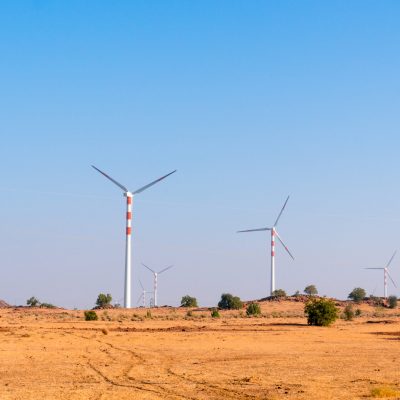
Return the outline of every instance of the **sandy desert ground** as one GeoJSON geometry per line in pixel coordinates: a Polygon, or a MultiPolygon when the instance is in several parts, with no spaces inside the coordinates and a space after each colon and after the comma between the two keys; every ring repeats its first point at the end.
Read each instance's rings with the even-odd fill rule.
{"type": "Polygon", "coordinates": [[[248,318],[238,311],[223,312],[221,319],[211,319],[209,310],[194,310],[192,316],[186,316],[186,310],[171,308],[152,309],[150,318],[144,309],[99,311],[99,321],[84,321],[82,311],[11,308],[0,310],[0,399],[66,399],[70,400],[85,399],[273,399],[341,399],[400,398],[400,310],[379,309],[362,304],[363,315],[350,322],[339,320],[330,328],[307,326],[303,313],[303,303],[283,302],[266,302],[262,304],[263,317],[248,318]]]}

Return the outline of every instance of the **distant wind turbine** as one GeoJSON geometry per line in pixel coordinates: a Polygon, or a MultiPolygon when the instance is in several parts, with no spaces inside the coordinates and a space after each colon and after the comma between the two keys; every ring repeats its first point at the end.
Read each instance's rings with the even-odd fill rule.
{"type": "Polygon", "coordinates": [[[177,171],[175,170],[140,188],[132,192],[127,189],[127,188],[93,165],[92,167],[124,191],[124,195],[127,199],[126,226],[126,238],[125,261],[125,274],[124,297],[124,308],[131,308],[131,235],[132,227],[131,229],[132,211],[132,200],[135,195],[140,193],[174,173],[177,171]]]}
{"type": "Polygon", "coordinates": [[[146,290],[145,289],[141,281],[139,280],[140,285],[142,289],[142,292],[137,302],[139,304],[142,299],[143,302],[142,304],[145,309],[146,305],[146,294],[149,293],[153,293],[146,290]]]}
{"type": "Polygon", "coordinates": [[[384,298],[386,299],[388,296],[388,280],[387,278],[389,277],[395,287],[397,288],[396,284],[389,273],[388,268],[393,260],[397,252],[397,249],[393,254],[389,261],[386,265],[385,267],[373,267],[363,268],[366,269],[372,269],[383,270],[384,272],[383,277],[384,275],[384,298]]]}
{"type": "Polygon", "coordinates": [[[276,236],[290,257],[294,260],[293,256],[277,232],[276,227],[290,197],[288,196],[275,222],[272,227],[268,227],[256,229],[242,230],[237,232],[240,233],[248,232],[265,231],[271,231],[271,271],[270,294],[272,295],[275,290],[275,236],[276,236]]]}
{"type": "Polygon", "coordinates": [[[146,265],[142,263],[142,265],[152,272],[154,280],[154,307],[157,307],[157,302],[158,286],[157,288],[158,280],[158,275],[164,272],[173,267],[173,265],[171,265],[157,272],[150,268],[146,265]]]}

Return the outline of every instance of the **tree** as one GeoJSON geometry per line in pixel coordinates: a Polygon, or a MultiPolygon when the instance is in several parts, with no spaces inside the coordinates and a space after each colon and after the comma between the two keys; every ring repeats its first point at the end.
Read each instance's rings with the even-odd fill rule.
{"type": "Polygon", "coordinates": [[[272,292],[272,296],[277,297],[286,297],[286,292],[282,289],[277,289],[272,292]]]}
{"type": "Polygon", "coordinates": [[[243,304],[239,297],[233,295],[228,293],[225,293],[221,295],[221,299],[218,304],[218,307],[222,309],[241,309],[243,306],[243,304]]]}
{"type": "Polygon", "coordinates": [[[183,296],[181,300],[181,307],[198,307],[197,299],[188,295],[184,296],[183,296]]]}
{"type": "Polygon", "coordinates": [[[398,300],[396,296],[392,295],[391,296],[390,295],[388,299],[389,307],[389,308],[393,309],[397,307],[398,300]]]}
{"type": "Polygon", "coordinates": [[[348,298],[358,303],[359,302],[360,302],[364,299],[366,295],[366,291],[363,289],[359,287],[355,288],[354,288],[350,294],[349,293],[348,298]]]}
{"type": "Polygon", "coordinates": [[[318,291],[315,285],[309,285],[304,289],[304,293],[306,293],[308,295],[313,296],[318,294],[318,291]]]}
{"type": "Polygon", "coordinates": [[[323,298],[310,298],[305,305],[304,311],[308,321],[308,325],[323,326],[328,326],[332,324],[338,317],[338,313],[339,311],[335,304],[332,300],[323,298]]]}
{"type": "Polygon", "coordinates": [[[32,297],[28,299],[26,303],[27,303],[27,305],[31,307],[35,307],[40,306],[40,302],[36,297],[32,296],[32,297]]]}
{"type": "Polygon", "coordinates": [[[99,307],[105,307],[111,304],[112,298],[111,294],[106,294],[100,293],[96,301],[96,305],[99,307]]]}
{"type": "Polygon", "coordinates": [[[255,315],[260,315],[261,313],[260,305],[257,303],[251,303],[247,306],[246,313],[248,316],[255,315]]]}

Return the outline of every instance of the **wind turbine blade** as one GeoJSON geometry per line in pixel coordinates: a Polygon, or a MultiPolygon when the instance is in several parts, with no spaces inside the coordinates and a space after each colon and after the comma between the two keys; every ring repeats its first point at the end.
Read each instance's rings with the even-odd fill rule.
{"type": "Polygon", "coordinates": [[[258,228],[260,229],[256,229],[242,230],[236,232],[238,233],[249,232],[264,231],[269,231],[272,229],[270,228],[258,228]]]}
{"type": "Polygon", "coordinates": [[[382,270],[386,268],[378,267],[366,267],[363,269],[367,269],[382,270]]]}
{"type": "Polygon", "coordinates": [[[119,187],[125,192],[126,192],[130,191],[124,186],[112,178],[104,172],[99,169],[93,165],[91,165],[92,167],[104,176],[115,184],[119,187]]]}
{"type": "Polygon", "coordinates": [[[290,196],[288,196],[278,216],[275,222],[274,227],[277,226],[279,220],[285,208],[290,196]]]}
{"type": "Polygon", "coordinates": [[[387,274],[395,287],[397,288],[397,286],[393,279],[392,278],[388,271],[387,272],[386,270],[387,274]]]}
{"type": "Polygon", "coordinates": [[[143,291],[145,290],[141,281],[140,279],[139,281],[140,285],[143,291]]]}
{"type": "Polygon", "coordinates": [[[142,265],[152,272],[153,272],[153,274],[157,273],[146,265],[142,263],[142,265]]]}
{"type": "Polygon", "coordinates": [[[158,274],[160,274],[173,267],[173,265],[171,265],[167,267],[158,272],[158,274]]]}
{"type": "Polygon", "coordinates": [[[391,258],[388,263],[387,262],[386,268],[389,267],[389,266],[393,260],[397,252],[397,249],[393,254],[391,258]]]}
{"type": "Polygon", "coordinates": [[[291,253],[288,248],[284,243],[282,239],[280,237],[276,230],[275,229],[275,233],[278,239],[285,249],[291,258],[294,260],[294,256],[291,253]]]}
{"type": "Polygon", "coordinates": [[[178,170],[175,170],[165,175],[150,183],[140,188],[133,192],[133,194],[137,194],[142,192],[148,188],[159,182],[177,171],[178,170]]]}

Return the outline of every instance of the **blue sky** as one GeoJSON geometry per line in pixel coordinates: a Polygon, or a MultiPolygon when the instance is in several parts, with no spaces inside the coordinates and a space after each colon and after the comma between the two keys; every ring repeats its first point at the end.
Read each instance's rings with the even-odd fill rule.
{"type": "MultiPolygon", "coordinates": [[[[159,277],[159,304],[177,305],[184,294],[196,295],[202,305],[215,305],[222,292],[231,292],[245,299],[262,298],[269,291],[269,238],[263,233],[237,235],[236,230],[271,225],[288,193],[292,196],[280,223],[280,233],[297,259],[293,263],[280,247],[277,251],[277,287],[292,293],[313,282],[322,294],[344,298],[356,285],[380,296],[383,290],[380,272],[362,270],[360,266],[382,266],[399,246],[399,136],[400,4],[395,1],[200,1],[67,1],[3,1],[0,6],[0,165],[2,172],[0,187],[0,260],[2,272],[0,297],[11,303],[23,304],[30,295],[66,307],[91,307],[99,292],[110,292],[117,300],[123,297],[124,239],[124,200],[119,190],[89,167],[95,164],[133,190],[176,168],[178,173],[134,198],[133,304],[139,296],[138,277],[150,289],[152,276],[139,264],[143,262],[157,270],[174,263],[175,267],[159,277]]],[[[400,258],[395,259],[391,270],[393,278],[400,283],[400,258]]],[[[388,293],[399,294],[391,286],[388,293]]]]}

